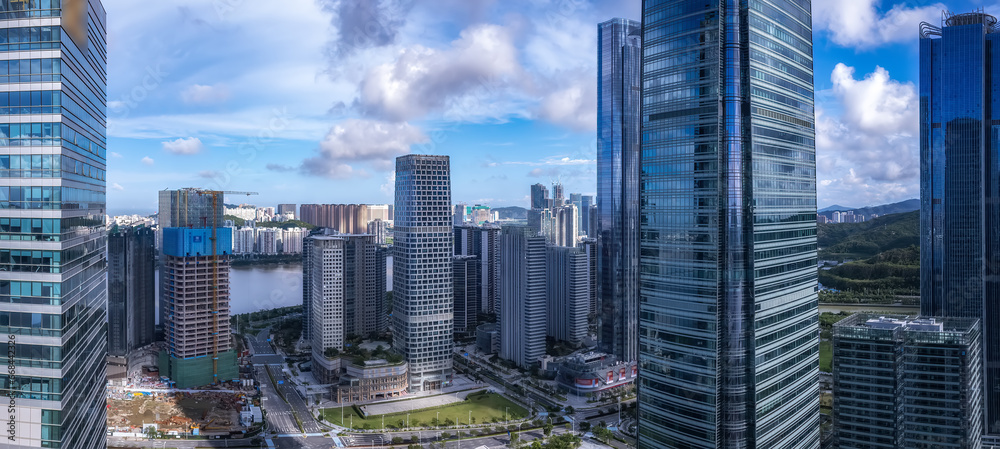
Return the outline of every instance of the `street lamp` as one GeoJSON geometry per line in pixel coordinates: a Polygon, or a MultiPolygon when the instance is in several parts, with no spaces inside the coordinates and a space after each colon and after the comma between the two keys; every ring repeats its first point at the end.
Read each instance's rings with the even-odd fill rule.
{"type": "Polygon", "coordinates": [[[409,417],[410,419],[410,413],[407,413],[407,428],[411,427],[410,426],[410,422],[409,417]]]}

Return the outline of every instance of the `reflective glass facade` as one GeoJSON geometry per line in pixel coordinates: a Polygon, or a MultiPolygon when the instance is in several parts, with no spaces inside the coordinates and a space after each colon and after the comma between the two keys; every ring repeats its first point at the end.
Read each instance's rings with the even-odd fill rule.
{"type": "Polygon", "coordinates": [[[1,0],[0,5],[0,37],[4,36],[0,60],[0,155],[0,257],[5,265],[0,271],[0,331],[14,351],[14,376],[0,381],[0,393],[6,405],[12,396],[13,413],[5,406],[1,419],[14,422],[12,429],[5,425],[0,447],[15,449],[29,448],[102,449],[106,446],[105,366],[107,353],[107,234],[104,226],[106,181],[106,14],[100,0],[1,0]]]}
{"type": "Polygon", "coordinates": [[[1000,37],[993,16],[974,13],[947,17],[943,28],[922,24],[920,45],[921,173],[921,312],[925,315],[977,318],[988,325],[983,326],[984,416],[987,435],[1000,435],[1000,331],[994,323],[1000,323],[1000,150],[1000,37]]]}
{"type": "Polygon", "coordinates": [[[599,336],[601,350],[628,361],[637,359],[636,346],[638,239],[639,145],[639,67],[641,56],[640,22],[624,19],[613,19],[598,25],[598,205],[597,234],[599,249],[598,257],[599,336]]]}
{"type": "Polygon", "coordinates": [[[811,3],[807,0],[684,1],[646,0],[643,6],[642,109],[639,251],[639,448],[819,448],[819,394],[815,167],[811,3]]]}
{"type": "Polygon", "coordinates": [[[395,223],[393,253],[393,318],[394,348],[406,357],[410,370],[410,391],[421,391],[439,389],[450,384],[453,374],[452,364],[453,334],[453,270],[454,241],[450,178],[450,159],[446,156],[408,155],[396,159],[395,206],[395,223]]]}

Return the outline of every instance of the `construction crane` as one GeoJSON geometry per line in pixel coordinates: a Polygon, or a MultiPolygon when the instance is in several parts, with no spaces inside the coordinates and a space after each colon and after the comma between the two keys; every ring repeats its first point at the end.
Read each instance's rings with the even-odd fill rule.
{"type": "MultiPolygon", "coordinates": [[[[255,192],[222,191],[210,190],[193,188],[189,190],[196,191],[199,195],[210,195],[212,199],[212,220],[210,241],[211,245],[212,283],[210,287],[212,298],[212,309],[211,309],[213,329],[212,335],[213,345],[213,379],[218,383],[219,325],[219,267],[217,239],[217,233],[220,223],[216,222],[220,214],[215,213],[218,209],[220,201],[220,197],[225,194],[249,195],[259,195],[255,192]]],[[[209,218],[205,216],[205,226],[208,226],[207,219],[209,218]]]]}

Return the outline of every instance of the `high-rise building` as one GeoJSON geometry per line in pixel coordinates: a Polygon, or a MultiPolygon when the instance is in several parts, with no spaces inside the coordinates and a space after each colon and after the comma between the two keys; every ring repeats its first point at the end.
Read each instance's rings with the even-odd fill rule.
{"type": "Polygon", "coordinates": [[[302,204],[300,208],[300,220],[313,226],[331,228],[346,234],[363,234],[367,231],[367,227],[369,214],[367,205],[355,204],[302,204]]]}
{"type": "Polygon", "coordinates": [[[106,13],[100,0],[79,0],[56,2],[5,1],[0,9],[0,34],[16,37],[18,45],[3,45],[3,64],[24,69],[9,70],[1,80],[0,99],[12,99],[3,109],[4,119],[0,126],[0,222],[2,265],[0,272],[0,329],[8,340],[10,357],[1,392],[7,412],[1,415],[5,423],[1,447],[15,449],[46,447],[94,449],[106,447],[107,293],[106,171],[107,167],[106,113],[107,85],[106,13]]]}
{"type": "MultiPolygon", "coordinates": [[[[678,8],[672,3],[644,2],[642,34],[642,148],[639,201],[639,315],[638,448],[717,448],[778,449],[819,447],[819,345],[817,316],[815,130],[810,0],[772,3],[710,2],[678,8]]],[[[630,60],[637,46],[622,42],[623,60],[630,60]]],[[[602,38],[602,48],[617,48],[602,38]]]]}
{"type": "Polygon", "coordinates": [[[558,182],[553,183],[552,193],[553,195],[552,199],[552,203],[549,208],[556,208],[560,207],[564,205],[566,201],[564,190],[564,186],[558,182]]]}
{"type": "Polygon", "coordinates": [[[472,255],[468,256],[455,255],[453,259],[454,323],[454,333],[456,337],[465,338],[474,336],[478,322],[477,318],[481,308],[482,274],[482,265],[477,256],[472,255]]]}
{"type": "Polygon", "coordinates": [[[262,255],[274,255],[278,254],[278,245],[280,230],[276,228],[255,228],[256,237],[255,252],[262,255]]]}
{"type": "Polygon", "coordinates": [[[1000,69],[993,61],[1000,59],[1000,31],[995,17],[981,13],[946,15],[942,28],[922,23],[920,44],[921,208],[921,314],[929,316],[978,318],[983,323],[984,411],[986,442],[1000,446],[1000,355],[1000,283],[1000,177],[995,163],[1000,157],[1000,144],[991,135],[994,121],[1000,119],[1000,108],[994,107],[1000,99],[1000,69]]]}
{"type": "Polygon", "coordinates": [[[542,184],[538,183],[531,186],[531,195],[530,193],[531,202],[530,209],[537,210],[545,209],[551,207],[549,206],[548,189],[542,184]]]}
{"type": "Polygon", "coordinates": [[[571,247],[575,247],[579,238],[579,225],[577,209],[575,205],[571,203],[555,210],[554,238],[549,242],[559,246],[571,247]]]}
{"type": "Polygon", "coordinates": [[[381,204],[371,205],[366,205],[368,214],[367,219],[369,223],[375,220],[382,220],[387,222],[393,219],[392,213],[390,205],[381,204]]]}
{"type": "Polygon", "coordinates": [[[564,341],[575,347],[581,347],[588,334],[588,317],[590,310],[590,293],[589,262],[587,253],[584,249],[559,246],[548,246],[546,263],[547,279],[546,285],[547,293],[547,335],[557,340],[564,341]]]}
{"type": "Polygon", "coordinates": [[[479,296],[482,301],[480,311],[487,313],[499,313],[498,309],[500,297],[499,290],[500,275],[499,262],[499,237],[501,228],[497,225],[488,224],[481,226],[464,225],[454,229],[455,241],[455,255],[472,256],[477,256],[481,266],[481,291],[479,296]]]}
{"type": "Polygon", "coordinates": [[[575,219],[577,223],[578,230],[578,235],[584,235],[584,231],[583,222],[585,220],[582,213],[583,202],[582,199],[582,194],[576,193],[571,193],[570,195],[569,204],[575,205],[575,219]]]}
{"type": "Polygon", "coordinates": [[[393,346],[409,362],[410,391],[436,390],[448,385],[452,381],[453,315],[453,299],[452,261],[454,244],[450,176],[450,160],[448,156],[408,155],[397,158],[396,163],[393,269],[393,346]]]}
{"type": "Polygon", "coordinates": [[[502,227],[500,235],[500,261],[501,271],[499,324],[500,328],[500,357],[522,368],[533,367],[545,353],[545,338],[547,333],[546,244],[544,236],[539,235],[526,226],[511,225],[502,227]]]}
{"type": "Polygon", "coordinates": [[[585,195],[581,199],[580,212],[579,210],[580,220],[580,229],[583,235],[596,238],[596,231],[591,229],[590,214],[591,206],[594,206],[594,197],[585,195]]]}
{"type": "Polygon", "coordinates": [[[308,315],[303,315],[309,322],[309,334],[315,371],[319,380],[327,383],[339,377],[340,366],[339,361],[325,357],[325,350],[331,348],[342,351],[346,340],[351,336],[369,337],[380,334],[386,330],[385,295],[386,248],[375,243],[373,236],[340,234],[328,228],[321,228],[307,237],[308,257],[303,260],[304,279],[308,278],[308,296],[303,300],[309,302],[308,315]]]}
{"type": "Polygon", "coordinates": [[[293,219],[297,218],[297,209],[296,204],[279,204],[277,208],[277,214],[282,215],[291,214],[293,219]]]}
{"type": "Polygon", "coordinates": [[[376,243],[383,245],[387,244],[387,242],[390,236],[388,229],[388,221],[380,219],[376,219],[368,223],[368,228],[367,233],[374,236],[376,243]]]}
{"type": "Polygon", "coordinates": [[[982,445],[982,381],[981,336],[979,320],[973,318],[915,319],[857,314],[836,323],[833,333],[833,351],[834,413],[837,447],[843,449],[894,448],[898,449],[931,448],[979,449],[982,445]]]}
{"type": "Polygon", "coordinates": [[[205,227],[193,228],[171,227],[163,230],[163,257],[161,261],[161,297],[165,311],[164,328],[167,351],[160,355],[160,372],[170,377],[178,388],[191,388],[239,379],[237,357],[232,345],[230,327],[230,249],[232,245],[231,227],[205,227]]]}
{"type": "Polygon", "coordinates": [[[638,255],[639,183],[640,71],[641,45],[641,23],[625,19],[614,19],[598,25],[598,130],[597,175],[598,217],[595,236],[599,239],[598,291],[601,307],[598,335],[601,350],[615,355],[626,362],[637,358],[638,255]]]}
{"type": "Polygon", "coordinates": [[[463,203],[459,203],[454,206],[453,218],[453,222],[455,226],[460,226],[464,224],[467,220],[467,205],[463,203]]]}
{"type": "Polygon", "coordinates": [[[588,315],[596,315],[598,311],[597,283],[599,279],[597,272],[598,254],[598,243],[596,238],[586,238],[581,241],[580,247],[586,252],[588,260],[588,274],[590,298],[589,302],[588,315]]]}
{"type": "Polygon", "coordinates": [[[155,275],[156,254],[155,245],[155,231],[145,226],[133,228],[113,228],[108,237],[108,355],[124,357],[134,350],[153,343],[155,336],[156,292],[155,275]]]}

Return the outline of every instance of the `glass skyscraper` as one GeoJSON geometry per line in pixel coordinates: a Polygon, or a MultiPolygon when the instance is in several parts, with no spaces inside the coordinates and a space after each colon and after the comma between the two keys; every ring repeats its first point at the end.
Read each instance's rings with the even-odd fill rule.
{"type": "Polygon", "coordinates": [[[920,56],[921,245],[921,311],[922,315],[977,318],[983,323],[984,411],[985,433],[1000,438],[1000,329],[996,328],[1000,320],[1000,93],[1000,37],[996,18],[981,12],[946,16],[943,28],[921,23],[920,56]]]}
{"type": "Polygon", "coordinates": [[[636,360],[637,327],[638,225],[640,95],[641,23],[625,19],[613,19],[598,25],[598,178],[597,193],[598,221],[594,237],[598,237],[598,290],[600,326],[598,335],[601,349],[627,361],[636,360]]]}
{"type": "Polygon", "coordinates": [[[645,0],[643,7],[642,109],[639,270],[639,448],[741,448],[778,449],[819,447],[819,389],[815,150],[811,9],[810,0],[753,0],[738,2],[693,2],[645,0]]]}
{"type": "Polygon", "coordinates": [[[106,212],[106,14],[100,0],[1,0],[0,5],[0,85],[0,284],[0,330],[7,342],[13,374],[1,381],[4,410],[0,415],[5,422],[0,447],[15,449],[27,448],[102,449],[106,446],[107,266],[107,234],[103,223],[106,212]]]}
{"type": "Polygon", "coordinates": [[[453,270],[454,240],[450,180],[450,160],[448,156],[406,155],[396,159],[395,204],[395,221],[393,255],[393,347],[406,357],[410,371],[410,390],[416,392],[439,389],[450,384],[454,372],[452,366],[453,334],[453,270]]]}

